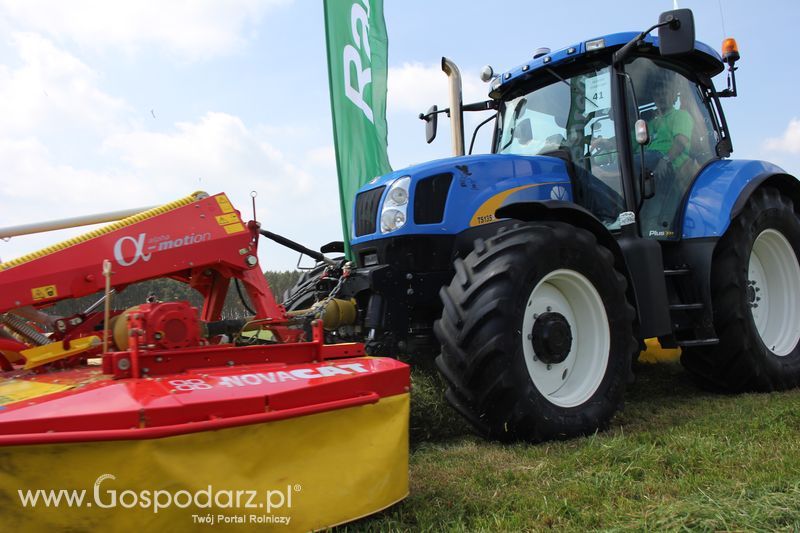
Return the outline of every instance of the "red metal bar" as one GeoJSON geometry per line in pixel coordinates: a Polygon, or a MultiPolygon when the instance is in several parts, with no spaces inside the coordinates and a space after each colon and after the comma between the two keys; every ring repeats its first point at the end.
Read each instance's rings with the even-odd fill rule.
{"type": "Polygon", "coordinates": [[[344,343],[332,345],[324,345],[318,342],[307,342],[248,346],[212,345],[202,347],[167,350],[143,350],[138,344],[138,338],[131,337],[129,352],[112,352],[104,355],[104,368],[111,368],[115,378],[120,379],[139,376],[133,372],[136,367],[145,375],[154,376],[181,373],[195,368],[226,367],[249,364],[280,363],[292,364],[362,356],[366,353],[361,343],[344,343]],[[118,363],[120,359],[129,359],[131,363],[129,367],[120,369],[118,363]]]}
{"type": "Polygon", "coordinates": [[[204,298],[204,303],[201,315],[201,320],[208,321],[219,320],[229,288],[230,279],[222,277],[219,272],[213,271],[211,283],[203,294],[204,298]]]}
{"type": "Polygon", "coordinates": [[[259,269],[243,271],[240,276],[256,312],[256,318],[265,318],[270,317],[277,321],[285,321],[286,317],[285,309],[280,305],[276,301],[269,285],[265,277],[259,269]]]}
{"type": "Polygon", "coordinates": [[[377,403],[381,396],[374,392],[367,392],[354,397],[281,410],[221,419],[216,419],[156,427],[107,430],[42,433],[11,435],[0,435],[0,446],[65,443],[95,441],[137,440],[162,438],[207,431],[282,420],[329,411],[377,403]]]}

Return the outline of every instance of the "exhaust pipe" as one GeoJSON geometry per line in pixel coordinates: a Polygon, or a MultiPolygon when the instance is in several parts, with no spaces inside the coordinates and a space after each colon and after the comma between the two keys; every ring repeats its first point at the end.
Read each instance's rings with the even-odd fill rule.
{"type": "Polygon", "coordinates": [[[455,63],[446,57],[442,57],[441,63],[442,69],[449,79],[450,112],[453,156],[463,156],[465,152],[464,145],[464,134],[462,104],[462,85],[460,72],[455,63]]]}

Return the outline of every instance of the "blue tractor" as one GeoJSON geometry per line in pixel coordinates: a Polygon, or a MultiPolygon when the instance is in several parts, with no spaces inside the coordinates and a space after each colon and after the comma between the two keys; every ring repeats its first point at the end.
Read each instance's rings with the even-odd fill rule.
{"type": "Polygon", "coordinates": [[[573,44],[557,51],[539,50],[532,60],[497,76],[487,67],[484,74],[491,87],[488,101],[462,106],[459,71],[453,63],[443,58],[443,69],[450,78],[451,107],[425,113],[429,140],[435,136],[437,113],[450,114],[455,156],[399,170],[371,181],[357,194],[352,232],[353,262],[347,282],[335,290],[357,301],[361,332],[373,354],[437,354],[436,365],[449,384],[447,400],[483,434],[495,439],[536,441],[587,434],[605,427],[621,406],[634,361],[645,339],[657,337],[663,347],[682,347],[682,365],[699,380],[714,389],[769,391],[797,386],[800,379],[800,182],[779,167],[763,161],[729,159],[733,145],[719,99],[735,95],[736,43],[727,42],[722,56],[695,39],[692,11],[681,9],[663,13],[655,26],[642,33],[618,33],[573,44]],[[493,138],[490,155],[464,155],[462,115],[464,110],[492,110],[493,138]],[[728,88],[717,91],[711,79],[728,67],[728,88]]]}

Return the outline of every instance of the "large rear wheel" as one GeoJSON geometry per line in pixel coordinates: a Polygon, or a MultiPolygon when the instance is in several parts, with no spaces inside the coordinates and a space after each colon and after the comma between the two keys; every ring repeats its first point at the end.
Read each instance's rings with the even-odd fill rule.
{"type": "Polygon", "coordinates": [[[717,246],[712,263],[711,288],[715,327],[721,343],[714,347],[686,351],[681,360],[685,367],[707,385],[734,392],[750,390],[769,391],[790,388],[800,384],[800,223],[791,200],[774,188],[766,187],[755,191],[742,212],[735,218],[717,246]]]}
{"type": "Polygon", "coordinates": [[[440,291],[445,310],[434,328],[443,350],[436,363],[449,383],[447,398],[483,435],[502,440],[520,439],[534,441],[573,437],[604,429],[621,406],[635,344],[631,329],[633,310],[625,298],[626,280],[615,268],[612,252],[598,244],[590,232],[562,223],[522,224],[506,229],[487,241],[477,240],[474,249],[464,260],[457,260],[454,280],[440,291]]]}

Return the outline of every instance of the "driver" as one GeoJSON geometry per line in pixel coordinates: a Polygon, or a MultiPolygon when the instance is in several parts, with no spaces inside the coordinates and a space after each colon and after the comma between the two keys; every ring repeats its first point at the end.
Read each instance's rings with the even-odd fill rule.
{"type": "MultiPolygon", "coordinates": [[[[644,150],[644,166],[655,176],[655,196],[650,200],[645,202],[642,208],[641,216],[644,227],[662,231],[670,228],[674,208],[680,200],[679,196],[684,189],[682,182],[692,176],[692,158],[689,151],[695,122],[688,111],[676,107],[679,94],[678,81],[679,77],[664,69],[649,70],[645,78],[643,94],[638,103],[653,102],[655,109],[649,112],[654,114],[647,119],[650,139],[644,150]]],[[[615,138],[598,138],[591,141],[591,150],[613,150],[616,145],[615,138]]],[[[631,131],[634,159],[634,171],[638,174],[641,163],[641,150],[631,131]]]]}
{"type": "MultiPolygon", "coordinates": [[[[650,136],[650,143],[646,146],[645,157],[646,167],[651,170],[662,186],[670,186],[666,181],[671,177],[683,175],[682,171],[690,160],[689,149],[691,141],[694,122],[688,111],[674,107],[678,97],[678,91],[674,84],[674,78],[663,75],[652,75],[647,85],[648,89],[645,93],[649,94],[656,107],[655,114],[648,121],[648,129],[650,136]]],[[[614,150],[616,142],[614,138],[597,137],[591,141],[591,150],[614,150]]],[[[647,101],[646,95],[641,101],[647,101]]],[[[633,154],[639,154],[637,149],[633,154]]]]}
{"type": "Polygon", "coordinates": [[[661,77],[655,77],[651,83],[653,100],[656,106],[656,115],[647,123],[651,139],[646,151],[655,152],[661,156],[655,166],[647,165],[652,170],[658,182],[662,182],[671,176],[683,176],[682,171],[690,159],[689,150],[694,122],[690,114],[685,109],[676,109],[675,104],[678,97],[678,92],[674,86],[673,79],[661,77]]]}

